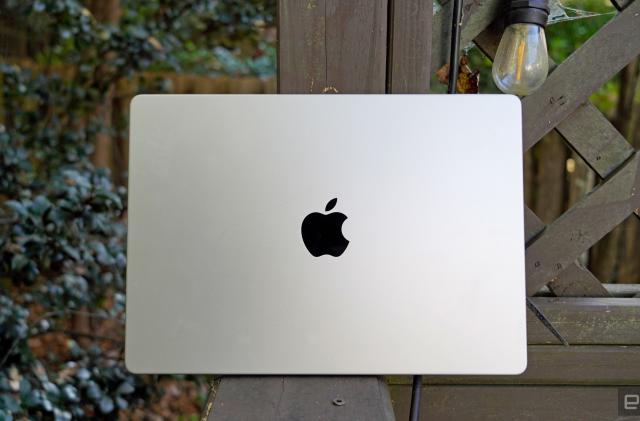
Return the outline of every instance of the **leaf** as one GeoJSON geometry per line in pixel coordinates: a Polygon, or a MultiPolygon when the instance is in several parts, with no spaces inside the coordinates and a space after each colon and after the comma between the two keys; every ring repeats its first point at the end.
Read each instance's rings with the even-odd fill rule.
{"type": "Polygon", "coordinates": [[[114,409],[114,403],[110,396],[104,395],[100,401],[99,406],[100,410],[103,414],[107,414],[112,412],[114,409]]]}
{"type": "Polygon", "coordinates": [[[64,397],[69,401],[74,402],[78,402],[80,399],[77,389],[72,385],[69,384],[64,386],[62,390],[63,394],[64,397]]]}
{"type": "Polygon", "coordinates": [[[326,213],[327,212],[331,210],[335,207],[337,202],[337,198],[333,198],[335,199],[331,199],[327,204],[325,208],[326,213]]]}
{"type": "MultiPolygon", "coordinates": [[[[456,93],[475,94],[479,93],[479,86],[480,70],[472,70],[469,66],[469,58],[466,56],[462,56],[460,60],[458,77],[456,83],[456,93]]],[[[449,80],[449,64],[447,63],[436,72],[437,77],[440,83],[447,85],[449,80]]]]}
{"type": "Polygon", "coordinates": [[[11,270],[14,271],[18,271],[24,268],[29,263],[29,259],[24,255],[20,254],[17,254],[12,257],[11,262],[11,270]]]}
{"type": "Polygon", "coordinates": [[[135,390],[135,388],[130,382],[126,381],[122,383],[121,383],[119,387],[117,389],[116,393],[120,395],[124,395],[133,393],[135,390]]]}

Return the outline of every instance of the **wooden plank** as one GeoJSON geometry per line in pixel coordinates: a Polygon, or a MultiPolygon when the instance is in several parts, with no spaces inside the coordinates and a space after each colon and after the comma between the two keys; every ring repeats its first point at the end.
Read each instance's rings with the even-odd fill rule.
{"type": "Polygon", "coordinates": [[[394,418],[386,384],[375,376],[357,377],[287,377],[273,376],[271,377],[226,377],[222,379],[209,416],[208,421],[246,421],[258,420],[271,421],[300,420],[324,420],[347,421],[356,420],[393,421],[394,418]]]}
{"type": "Polygon", "coordinates": [[[327,71],[326,86],[321,92],[350,93],[385,93],[386,77],[387,10],[388,0],[354,0],[347,2],[336,0],[325,0],[326,9],[325,13],[326,23],[326,55],[327,71]]]}
{"type": "MultiPolygon", "coordinates": [[[[617,298],[628,298],[633,297],[640,293],[640,284],[619,284],[603,283],[602,285],[607,291],[610,297],[617,298]]],[[[534,297],[549,297],[553,295],[551,291],[545,285],[534,297]]]]}
{"type": "MultiPolygon", "coordinates": [[[[575,297],[607,297],[609,294],[596,277],[588,270],[576,261],[563,270],[548,286],[556,296],[575,297]]],[[[536,214],[525,205],[525,244],[529,244],[543,232],[545,228],[545,224],[538,218],[536,214]]]]}
{"type": "Polygon", "coordinates": [[[527,150],[587,100],[591,94],[612,77],[640,53],[640,2],[634,2],[610,21],[552,72],[540,89],[522,100],[523,110],[523,138],[524,149],[527,150]]]}
{"type": "Polygon", "coordinates": [[[558,297],[608,297],[609,293],[603,286],[601,282],[587,269],[576,260],[556,276],[548,285],[551,291],[558,297]]]}
{"type": "Polygon", "coordinates": [[[561,135],[594,171],[602,178],[606,178],[635,152],[633,148],[615,128],[606,117],[589,102],[582,104],[558,125],[556,129],[561,135]]]}
{"type": "MultiPolygon", "coordinates": [[[[424,388],[421,403],[421,419],[432,421],[462,420],[467,421],[505,421],[524,420],[565,421],[569,420],[590,421],[617,420],[617,387],[595,387],[511,386],[428,386],[424,388]]],[[[408,419],[411,386],[393,386],[391,389],[397,421],[408,419]]],[[[623,418],[632,421],[633,418],[623,418]]]]}
{"type": "Polygon", "coordinates": [[[389,21],[391,25],[390,48],[388,54],[389,65],[387,79],[389,84],[388,92],[404,94],[411,93],[420,94],[429,92],[431,57],[431,39],[432,35],[431,24],[433,13],[432,3],[421,0],[390,0],[390,17],[389,21]]]}
{"type": "Polygon", "coordinates": [[[299,1],[283,0],[278,2],[279,8],[279,92],[284,93],[385,93],[386,72],[387,0],[355,0],[347,3],[336,0],[317,0],[299,1]]]}
{"type": "Polygon", "coordinates": [[[280,93],[320,93],[326,84],[326,72],[325,19],[324,15],[325,5],[325,0],[307,1],[278,1],[278,88],[280,93]]]}
{"type": "Polygon", "coordinates": [[[640,207],[640,157],[637,153],[625,165],[606,182],[597,187],[572,208],[547,227],[544,233],[533,242],[526,250],[527,295],[533,295],[548,282],[554,280],[566,267],[574,262],[580,254],[589,248],[640,207]]]}
{"type": "MultiPolygon", "coordinates": [[[[640,385],[640,346],[555,346],[535,345],[528,347],[528,366],[524,373],[514,376],[423,376],[423,384],[436,385],[450,384],[521,385],[640,385]]],[[[387,381],[390,386],[400,384],[406,385],[411,384],[411,376],[388,376],[387,381]]]]}
{"type": "MultiPolygon", "coordinates": [[[[640,345],[640,298],[610,298],[548,297],[533,297],[532,300],[564,338],[572,345],[640,345]]],[[[558,344],[557,339],[549,334],[539,320],[529,312],[527,316],[527,335],[529,344],[558,344]]]]}
{"type": "Polygon", "coordinates": [[[525,205],[525,244],[527,244],[543,232],[546,226],[542,221],[529,207],[525,205]]]}

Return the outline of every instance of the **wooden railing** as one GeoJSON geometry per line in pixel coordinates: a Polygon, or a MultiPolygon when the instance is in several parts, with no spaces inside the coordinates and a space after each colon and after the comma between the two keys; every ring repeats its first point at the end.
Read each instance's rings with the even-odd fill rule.
{"type": "MultiPolygon", "coordinates": [[[[548,79],[536,93],[522,100],[524,125],[523,151],[530,149],[548,132],[555,130],[598,176],[601,183],[552,223],[545,225],[531,209],[526,209],[526,249],[527,293],[570,344],[565,347],[530,313],[528,323],[529,365],[525,373],[519,376],[426,376],[422,402],[424,420],[509,420],[526,419],[555,420],[604,420],[617,418],[617,387],[640,384],[640,297],[613,295],[577,258],[631,215],[640,216],[640,155],[589,100],[591,94],[640,54],[640,1],[614,1],[620,12],[565,61],[553,67],[548,79]]],[[[335,0],[279,0],[279,80],[281,93],[427,93],[431,75],[446,63],[449,46],[450,5],[446,3],[432,19],[430,2],[418,0],[377,0],[342,2],[335,0]]],[[[263,414],[263,419],[390,419],[385,407],[389,402],[372,378],[324,378],[304,383],[304,393],[290,393],[301,380],[296,378],[228,378],[224,378],[209,415],[211,420],[252,419],[248,414],[263,414]],[[328,400],[332,383],[341,385],[335,388],[352,406],[349,418],[328,400]]],[[[465,4],[461,45],[474,41],[489,58],[494,56],[501,33],[500,0],[467,0],[465,4]]],[[[397,420],[407,419],[410,388],[408,376],[387,378],[397,420]]]]}

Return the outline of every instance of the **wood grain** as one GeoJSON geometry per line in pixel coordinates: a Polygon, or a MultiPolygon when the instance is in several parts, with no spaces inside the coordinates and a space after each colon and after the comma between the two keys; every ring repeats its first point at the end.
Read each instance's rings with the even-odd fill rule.
{"type": "Polygon", "coordinates": [[[608,297],[609,294],[597,277],[576,260],[556,276],[548,285],[551,291],[558,297],[608,297]]]}
{"type": "MultiPolygon", "coordinates": [[[[624,298],[532,297],[533,301],[565,339],[572,345],[640,345],[640,298],[624,298]]],[[[528,344],[533,345],[557,344],[559,343],[532,313],[528,311],[527,318],[527,330],[528,344]]]]}
{"type": "MultiPolygon", "coordinates": [[[[640,346],[554,346],[534,345],[528,347],[528,366],[524,373],[514,376],[423,376],[423,383],[431,385],[454,384],[515,385],[629,385],[640,385],[640,346]]],[[[387,379],[390,386],[401,384],[410,384],[411,380],[410,376],[391,376],[387,379]]]]}
{"type": "Polygon", "coordinates": [[[391,404],[385,383],[376,377],[371,376],[355,377],[290,377],[273,376],[269,377],[226,377],[221,380],[208,421],[246,421],[324,420],[347,421],[355,420],[390,421],[394,420],[391,404]],[[334,399],[342,399],[343,405],[336,405],[334,399]]]}
{"type": "MultiPolygon", "coordinates": [[[[567,387],[545,386],[475,386],[471,385],[455,386],[442,385],[444,386],[428,386],[424,388],[421,404],[421,419],[432,421],[449,421],[453,420],[476,421],[539,421],[565,421],[569,420],[592,421],[617,420],[617,387],[591,387],[587,388],[578,386],[567,387]]],[[[391,391],[397,420],[407,420],[411,386],[392,386],[391,391]]]]}
{"type": "MultiPolygon", "coordinates": [[[[608,292],[594,275],[577,261],[575,261],[562,271],[558,275],[553,281],[548,284],[549,288],[556,296],[575,297],[605,297],[610,296],[608,292]]],[[[538,216],[525,205],[525,244],[528,245],[544,232],[546,226],[538,216]]]]}
{"type": "Polygon", "coordinates": [[[318,0],[296,1],[284,0],[278,2],[279,26],[279,48],[278,53],[279,93],[384,93],[386,76],[387,0],[355,0],[348,2],[341,2],[337,0],[318,0]]]}
{"type": "Polygon", "coordinates": [[[390,17],[389,21],[391,25],[390,44],[388,55],[389,64],[387,77],[389,93],[412,94],[428,93],[430,84],[431,50],[431,39],[432,35],[431,24],[433,13],[432,3],[421,0],[391,0],[390,5],[390,17]]]}
{"type": "Polygon", "coordinates": [[[556,129],[560,134],[595,172],[602,178],[606,178],[632,155],[634,151],[632,146],[626,140],[615,128],[606,117],[589,102],[586,102],[577,107],[569,116],[559,123],[556,129]]]}

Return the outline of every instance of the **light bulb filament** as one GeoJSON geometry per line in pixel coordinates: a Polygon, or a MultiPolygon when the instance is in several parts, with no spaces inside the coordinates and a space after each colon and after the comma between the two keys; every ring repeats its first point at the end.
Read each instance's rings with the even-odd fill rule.
{"type": "Polygon", "coordinates": [[[516,69],[516,79],[519,83],[521,81],[523,64],[524,60],[525,51],[526,43],[522,41],[521,41],[518,46],[518,57],[516,69]]]}

